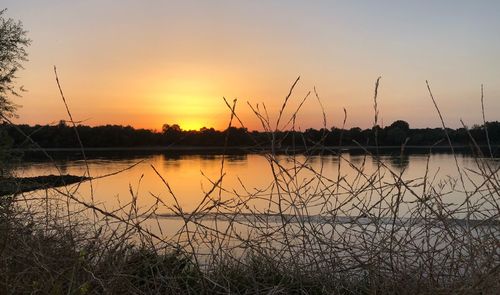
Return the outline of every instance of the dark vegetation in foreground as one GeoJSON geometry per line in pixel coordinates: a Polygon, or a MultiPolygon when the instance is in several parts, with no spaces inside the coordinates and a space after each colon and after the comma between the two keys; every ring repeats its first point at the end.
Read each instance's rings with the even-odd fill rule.
{"type": "MultiPolygon", "coordinates": [[[[135,129],[129,126],[110,125],[93,127],[81,125],[75,126],[83,144],[87,148],[124,147],[154,147],[169,146],[220,147],[224,146],[243,147],[266,147],[271,145],[273,140],[277,147],[312,146],[320,143],[325,146],[375,146],[400,146],[404,144],[410,146],[448,146],[442,128],[411,129],[407,122],[399,120],[383,128],[376,126],[372,128],[363,130],[359,128],[343,129],[336,128],[308,129],[303,132],[297,131],[275,131],[273,139],[272,132],[249,131],[245,128],[232,127],[223,131],[219,131],[212,128],[203,128],[198,131],[184,131],[177,125],[164,125],[161,132],[144,129],[135,129]],[[229,132],[228,142],[224,141],[229,132]]],[[[44,148],[79,148],[80,145],[75,135],[74,127],[62,121],[56,125],[32,126],[3,124],[0,128],[0,136],[4,137],[3,142],[8,141],[10,146],[16,148],[27,148],[31,147],[31,142],[26,140],[25,135],[29,135],[38,145],[44,148]]],[[[471,135],[478,145],[488,145],[483,126],[473,126],[472,128],[446,129],[454,145],[469,145],[471,135]]],[[[500,145],[500,122],[486,122],[489,134],[490,145],[500,145]]]]}
{"type": "MultiPolygon", "coordinates": [[[[138,243],[132,243],[129,239],[131,234],[141,234],[131,227],[127,232],[116,231],[108,236],[91,231],[94,236],[86,233],[90,225],[59,223],[55,220],[36,219],[32,214],[16,216],[12,212],[6,215],[3,211],[0,228],[2,256],[0,254],[0,294],[7,294],[332,294],[331,292],[338,294],[368,294],[368,290],[374,290],[367,277],[358,282],[350,278],[334,279],[327,273],[311,273],[289,266],[266,255],[256,253],[247,255],[238,262],[228,259],[212,266],[212,270],[208,272],[201,270],[187,253],[173,250],[169,247],[159,249],[143,235],[144,240],[138,243]]],[[[380,278],[375,287],[379,292],[384,291],[384,284],[394,286],[393,282],[380,278]]],[[[400,285],[397,290],[405,292],[407,286],[400,285]]]]}

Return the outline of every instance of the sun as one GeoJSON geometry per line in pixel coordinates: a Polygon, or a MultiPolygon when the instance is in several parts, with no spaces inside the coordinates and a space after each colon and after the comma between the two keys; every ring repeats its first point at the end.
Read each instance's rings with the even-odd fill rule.
{"type": "Polygon", "coordinates": [[[204,76],[197,76],[197,73],[190,72],[180,76],[171,77],[165,80],[158,80],[152,88],[148,91],[148,95],[150,103],[155,106],[155,111],[163,116],[163,121],[171,125],[178,124],[182,130],[190,131],[193,130],[197,131],[204,127],[210,128],[212,127],[217,128],[219,124],[221,109],[225,111],[220,94],[221,91],[218,82],[204,76]]]}
{"type": "Polygon", "coordinates": [[[203,127],[205,127],[203,122],[199,120],[193,119],[186,119],[180,121],[179,124],[182,130],[189,131],[197,131],[201,129],[203,127]]]}

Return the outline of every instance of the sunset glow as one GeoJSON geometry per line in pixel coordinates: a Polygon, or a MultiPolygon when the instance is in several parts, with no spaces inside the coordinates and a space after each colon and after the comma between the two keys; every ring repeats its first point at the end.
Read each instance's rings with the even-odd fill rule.
{"type": "MultiPolygon", "coordinates": [[[[380,118],[386,125],[398,119],[406,119],[413,127],[431,127],[440,125],[425,87],[425,80],[429,80],[435,91],[448,124],[453,127],[461,126],[460,117],[467,124],[479,123],[481,119],[479,101],[480,85],[484,84],[488,111],[486,117],[500,112],[500,60],[497,56],[500,46],[497,30],[500,26],[499,5],[495,2],[445,1],[433,4],[430,11],[421,2],[403,3],[391,1],[338,2],[322,1],[311,3],[293,1],[287,2],[183,1],[119,2],[83,1],[75,3],[55,1],[20,1],[9,0],[2,2],[9,16],[22,21],[33,42],[29,49],[29,61],[19,75],[19,82],[29,91],[15,101],[21,105],[18,122],[32,124],[51,124],[67,117],[56,87],[52,67],[56,65],[72,111],[77,119],[89,125],[116,124],[159,130],[164,123],[178,124],[187,129],[205,127],[226,128],[230,113],[222,99],[238,99],[237,111],[249,129],[263,129],[247,104],[265,103],[271,119],[275,119],[289,88],[297,76],[302,76],[290,100],[290,105],[297,106],[308,91],[318,90],[328,118],[327,127],[342,125],[345,107],[348,114],[347,127],[359,126],[365,129],[373,124],[373,86],[377,77],[382,76],[379,100],[380,118]]],[[[312,95],[301,109],[297,122],[301,128],[322,127],[321,109],[312,95]]]]}
{"type": "Polygon", "coordinates": [[[178,121],[180,122],[179,126],[180,124],[181,129],[190,131],[193,130],[197,131],[206,125],[203,122],[199,121],[186,119],[185,121],[178,121]]]}

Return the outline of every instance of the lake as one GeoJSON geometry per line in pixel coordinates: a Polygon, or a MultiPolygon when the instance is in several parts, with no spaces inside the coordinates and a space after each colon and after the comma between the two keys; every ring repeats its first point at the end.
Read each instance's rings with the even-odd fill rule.
{"type": "MultiPolygon", "coordinates": [[[[140,215],[134,222],[162,239],[188,247],[190,253],[209,257],[224,248],[241,254],[249,249],[276,251],[287,249],[288,256],[315,248],[322,253],[339,249],[356,249],[354,254],[344,250],[340,252],[347,257],[371,254],[374,246],[384,248],[381,253],[392,247],[392,240],[399,239],[402,254],[420,249],[423,242],[445,249],[451,245],[468,250],[467,241],[459,237],[478,238],[498,237],[498,159],[479,158],[464,154],[435,153],[431,154],[412,154],[401,156],[382,155],[378,157],[345,152],[339,155],[279,155],[275,157],[259,154],[223,155],[184,155],[163,153],[146,155],[94,156],[86,162],[81,160],[25,161],[14,172],[19,176],[33,176],[53,174],[85,175],[87,166],[94,181],[62,188],[26,193],[18,200],[27,200],[26,204],[30,206],[38,199],[44,213],[66,214],[64,193],[69,193],[77,199],[124,218],[125,222],[114,220],[112,228],[132,229],[126,222],[140,215]],[[130,201],[135,201],[138,206],[130,206],[130,201]],[[183,218],[178,217],[182,209],[183,218]]],[[[88,220],[94,221],[97,215],[87,214],[88,220]]],[[[71,211],[75,212],[77,207],[73,198],[71,211]]],[[[107,222],[110,218],[98,219],[107,222]]]]}
{"type": "MultiPolygon", "coordinates": [[[[275,181],[270,161],[265,155],[255,154],[231,155],[185,155],[162,153],[147,155],[123,155],[115,157],[109,155],[93,157],[86,162],[81,160],[25,161],[14,172],[19,176],[33,176],[55,174],[85,175],[88,168],[92,177],[98,178],[91,182],[86,182],[79,186],[76,193],[78,197],[88,201],[93,194],[94,201],[111,209],[130,200],[133,193],[138,195],[138,203],[141,208],[151,206],[158,198],[169,205],[174,205],[174,200],[159,175],[167,181],[184,211],[189,212],[196,208],[223,172],[222,186],[225,190],[216,189],[211,195],[221,195],[222,199],[232,198],[236,195],[245,195],[270,192],[275,181]]],[[[423,177],[427,177],[427,181],[439,186],[455,186],[459,176],[457,164],[465,175],[463,177],[467,185],[473,185],[474,180],[480,181],[477,171],[486,163],[490,167],[498,167],[496,159],[479,159],[466,154],[456,154],[457,165],[453,155],[448,153],[424,154],[414,154],[399,156],[381,155],[379,158],[345,152],[340,155],[288,156],[281,155],[275,158],[283,171],[276,172],[281,183],[292,182],[297,191],[304,190],[304,194],[309,194],[319,183],[325,187],[335,185],[338,179],[344,184],[337,187],[337,192],[347,193],[359,190],[367,179],[376,175],[377,168],[381,168],[378,172],[383,180],[393,183],[399,179],[406,181],[421,182],[423,177]]],[[[445,195],[450,203],[458,203],[465,197],[457,191],[445,195]]],[[[251,206],[263,210],[270,203],[263,199],[252,201],[251,206]]],[[[163,208],[161,214],[169,212],[163,208]]],[[[415,191],[421,189],[416,185],[415,191]]]]}

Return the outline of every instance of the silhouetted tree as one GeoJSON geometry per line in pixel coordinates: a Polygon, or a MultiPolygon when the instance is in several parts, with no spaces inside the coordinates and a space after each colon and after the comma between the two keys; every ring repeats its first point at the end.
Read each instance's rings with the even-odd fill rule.
{"type": "Polygon", "coordinates": [[[247,129],[245,128],[230,127],[230,128],[225,130],[228,134],[228,145],[235,146],[242,145],[244,146],[249,144],[250,142],[250,138],[249,138],[247,129]]]}
{"type": "Polygon", "coordinates": [[[164,138],[167,144],[175,143],[175,142],[179,141],[182,135],[182,130],[178,124],[168,125],[170,124],[164,124],[162,128],[162,131],[164,135],[164,138]]]}
{"type": "MultiPolygon", "coordinates": [[[[202,128],[198,131],[184,131],[176,124],[170,126],[166,124],[161,132],[143,129],[136,129],[130,126],[109,125],[92,127],[88,126],[78,125],[77,130],[86,147],[133,147],[158,146],[174,144],[185,146],[214,147],[223,147],[226,143],[226,136],[228,146],[244,146],[267,147],[271,146],[272,135],[268,132],[250,131],[244,128],[232,127],[228,130],[220,131],[213,128],[202,128]]],[[[433,145],[440,142],[441,145],[448,145],[444,138],[444,131],[440,128],[412,129],[407,130],[401,125],[391,125],[383,129],[379,127],[363,129],[356,127],[346,130],[332,128],[332,130],[308,128],[304,132],[296,131],[289,131],[277,132],[274,137],[276,145],[282,148],[321,145],[338,145],[342,134],[342,146],[357,145],[353,140],[362,145],[375,145],[375,130],[377,134],[378,145],[401,145],[409,137],[408,145],[433,145]]],[[[24,134],[30,134],[30,137],[42,147],[69,147],[78,148],[79,146],[71,126],[62,121],[53,126],[34,126],[22,125],[12,126],[8,124],[0,124],[0,130],[12,138],[14,147],[29,148],[29,143],[16,129],[20,129],[24,134]]],[[[485,129],[479,125],[469,130],[463,128],[447,130],[449,134],[453,144],[467,145],[471,143],[470,134],[479,145],[486,145],[485,129]]],[[[491,144],[500,145],[500,122],[487,122],[486,124],[489,134],[491,144]]]]}
{"type": "Polygon", "coordinates": [[[385,142],[391,145],[400,145],[404,143],[407,137],[407,133],[398,127],[394,127],[396,128],[389,128],[386,133],[385,142]]]}
{"type": "Polygon", "coordinates": [[[0,11],[0,116],[0,120],[4,120],[4,117],[11,117],[15,116],[15,111],[17,107],[8,97],[10,95],[18,96],[19,92],[23,90],[22,86],[20,87],[16,87],[15,80],[17,71],[22,68],[22,62],[27,60],[27,56],[26,47],[30,44],[30,40],[26,36],[27,32],[23,28],[21,22],[17,22],[10,18],[6,18],[5,15],[6,9],[0,11]]]}
{"type": "Polygon", "coordinates": [[[405,132],[409,131],[410,127],[409,123],[403,120],[395,120],[389,127],[390,129],[394,128],[398,128],[405,132]]]}
{"type": "Polygon", "coordinates": [[[0,178],[10,174],[11,170],[12,156],[9,150],[12,146],[13,142],[13,139],[9,136],[8,135],[6,130],[0,126],[0,178]]]}
{"type": "MultiPolygon", "coordinates": [[[[27,56],[26,47],[30,44],[30,40],[26,36],[27,32],[23,28],[21,22],[17,22],[10,18],[5,17],[6,10],[0,10],[0,123],[7,121],[6,119],[17,116],[15,112],[17,107],[9,98],[10,95],[19,96],[19,92],[24,89],[21,87],[17,87],[15,81],[18,70],[22,68],[22,62],[27,60],[27,56]]],[[[0,176],[4,176],[11,172],[11,165],[15,161],[10,149],[14,141],[9,135],[8,127],[5,123],[0,126],[0,176]]]]}
{"type": "Polygon", "coordinates": [[[172,132],[180,132],[182,131],[179,125],[177,124],[170,125],[168,124],[164,124],[162,127],[162,129],[163,133],[172,132]]]}
{"type": "Polygon", "coordinates": [[[384,140],[387,144],[392,145],[399,145],[403,144],[408,136],[408,131],[409,133],[410,128],[409,124],[405,121],[401,120],[398,120],[394,122],[389,126],[385,128],[384,129],[385,133],[384,140]]]}

